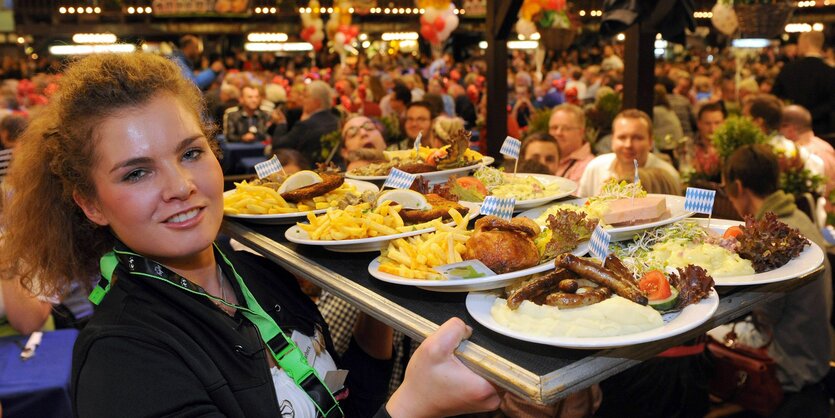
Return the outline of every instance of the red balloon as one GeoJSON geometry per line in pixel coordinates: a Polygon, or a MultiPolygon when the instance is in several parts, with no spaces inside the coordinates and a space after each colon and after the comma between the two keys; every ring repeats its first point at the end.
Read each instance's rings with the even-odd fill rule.
{"type": "Polygon", "coordinates": [[[429,22],[425,15],[421,15],[420,20],[421,25],[428,24],[432,22],[429,22]]]}
{"type": "Polygon", "coordinates": [[[354,25],[349,27],[350,35],[351,33],[352,37],[356,37],[359,33],[359,29],[358,26],[354,25]]]}
{"type": "Polygon", "coordinates": [[[321,41],[317,41],[312,43],[313,46],[315,51],[317,51],[321,50],[322,46],[322,42],[321,41]]]}
{"type": "Polygon", "coordinates": [[[446,23],[445,22],[443,18],[439,16],[439,17],[436,18],[434,22],[434,26],[435,30],[439,32],[443,31],[444,28],[446,23]]]}

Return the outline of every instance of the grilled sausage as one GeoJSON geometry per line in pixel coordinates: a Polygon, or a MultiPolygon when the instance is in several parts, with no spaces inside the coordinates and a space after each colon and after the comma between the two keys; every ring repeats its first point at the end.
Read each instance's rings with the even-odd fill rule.
{"type": "Polygon", "coordinates": [[[559,282],[558,289],[559,287],[560,292],[569,293],[576,293],[579,287],[579,283],[574,279],[564,279],[559,282]]]}
{"type": "Polygon", "coordinates": [[[637,288],[638,284],[637,281],[632,274],[619,258],[613,254],[611,254],[606,257],[604,265],[608,269],[612,271],[622,279],[630,283],[637,288]]]}
{"type": "Polygon", "coordinates": [[[574,308],[591,305],[602,301],[609,298],[613,292],[607,287],[602,286],[597,288],[583,287],[586,291],[582,293],[577,293],[573,294],[562,292],[553,293],[548,295],[545,300],[545,304],[562,308],[574,308]]]}
{"type": "Polygon", "coordinates": [[[571,271],[582,277],[590,280],[601,286],[609,287],[618,295],[636,303],[643,305],[647,305],[648,299],[635,287],[630,282],[622,280],[618,275],[596,263],[573,255],[569,253],[560,255],[555,261],[556,265],[571,271]]]}
{"type": "Polygon", "coordinates": [[[507,304],[509,308],[514,310],[518,308],[521,303],[525,300],[529,300],[533,301],[542,296],[557,290],[561,281],[575,277],[573,273],[564,269],[558,268],[558,269],[534,279],[512,292],[507,299],[507,304]]]}

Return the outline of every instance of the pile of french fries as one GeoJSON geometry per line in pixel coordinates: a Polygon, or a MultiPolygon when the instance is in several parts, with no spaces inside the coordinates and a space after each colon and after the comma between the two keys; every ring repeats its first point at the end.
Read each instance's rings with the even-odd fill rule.
{"type": "Polygon", "coordinates": [[[297,203],[286,202],[277,191],[269,187],[251,184],[244,181],[236,184],[236,188],[234,193],[224,197],[224,213],[234,215],[242,214],[265,215],[304,212],[338,206],[347,194],[359,195],[357,188],[353,185],[346,182],[339,187],[325,194],[297,203]]]}
{"type": "Polygon", "coordinates": [[[455,226],[449,225],[440,225],[436,227],[436,231],[411,237],[397,239],[389,243],[388,247],[381,252],[379,271],[407,278],[431,280],[438,280],[443,279],[442,275],[433,269],[434,267],[463,261],[462,255],[465,250],[465,244],[472,232],[467,230],[470,215],[463,217],[455,210],[450,210],[450,214],[455,222],[455,226]]]}
{"type": "Polygon", "coordinates": [[[326,212],[317,216],[309,212],[307,216],[309,224],[297,223],[299,227],[308,233],[310,240],[337,240],[358,239],[389,235],[444,225],[439,219],[420,224],[406,226],[399,214],[401,207],[387,200],[372,209],[370,202],[349,206],[344,209],[330,209],[326,212]]]}

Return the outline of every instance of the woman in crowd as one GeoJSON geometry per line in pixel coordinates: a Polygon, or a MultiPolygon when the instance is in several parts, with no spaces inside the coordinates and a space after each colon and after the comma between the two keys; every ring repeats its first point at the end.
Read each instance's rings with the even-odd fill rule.
{"type": "Polygon", "coordinates": [[[90,56],[69,66],[54,99],[23,135],[17,163],[7,179],[15,192],[5,210],[7,228],[0,244],[3,272],[17,273],[26,287],[32,288],[33,277],[40,277],[39,290],[50,295],[68,286],[75,278],[88,277],[99,269],[103,277],[90,296],[99,309],[79,336],[74,352],[71,396],[77,416],[157,416],[175,414],[223,416],[343,416],[427,416],[446,416],[493,409],[499,404],[495,389],[453,357],[453,350],[471,331],[457,318],[447,322],[414,354],[403,384],[383,406],[391,352],[391,330],[368,317],[360,319],[352,346],[342,358],[335,357],[324,320],[290,274],[250,253],[225,251],[214,243],[223,216],[222,177],[210,126],[202,124],[204,109],[198,92],[171,61],[155,55],[137,54],[90,56]],[[338,378],[337,367],[352,367],[346,381],[338,378]]]}

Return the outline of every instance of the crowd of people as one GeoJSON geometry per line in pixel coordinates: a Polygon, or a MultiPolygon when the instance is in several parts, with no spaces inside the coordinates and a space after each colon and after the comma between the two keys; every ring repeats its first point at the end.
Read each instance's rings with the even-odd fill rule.
{"type": "MultiPolygon", "coordinates": [[[[510,415],[573,416],[661,413],[665,416],[700,416],[706,413],[705,363],[689,361],[678,382],[666,387],[619,386],[617,378],[580,392],[557,406],[540,407],[501,393],[454,358],[453,348],[472,331],[459,320],[451,320],[420,346],[325,291],[303,287],[289,273],[256,256],[215,242],[222,217],[223,174],[218,163],[220,143],[259,143],[291,173],[328,161],[348,170],[384,160],[383,150],[410,149],[418,136],[425,145],[437,147],[462,128],[472,132],[471,147],[485,152],[486,106],[507,106],[509,134],[522,140],[518,171],[558,175],[578,182],[577,196],[595,196],[608,178],[634,181],[637,163],[641,183],[649,192],[680,195],[687,185],[712,188],[729,204],[717,217],[763,216],[769,211],[826,249],[820,230],[834,219],[830,195],[835,186],[835,68],[827,56],[822,32],[808,32],[794,43],[737,59],[728,51],[714,52],[712,63],[696,52],[682,60],[657,62],[654,106],[649,112],[622,108],[622,47],[610,43],[549,54],[545,74],[535,74],[531,55],[516,51],[509,59],[509,103],[488,103],[485,62],[478,57],[456,61],[449,53],[422,64],[408,54],[361,56],[349,66],[319,67],[298,58],[278,62],[273,56],[239,54],[208,60],[199,37],[184,36],[169,59],[150,54],[88,57],[64,67],[43,64],[35,74],[4,59],[0,97],[0,174],[3,178],[0,301],[0,336],[51,327],[50,309],[72,286],[99,289],[98,310],[77,341],[73,382],[75,408],[81,416],[111,416],[129,408],[148,416],[188,409],[227,415],[276,416],[293,408],[301,416],[326,415],[338,403],[349,416],[443,416],[501,409],[510,415]],[[299,379],[288,367],[286,332],[298,344],[316,345],[315,370],[320,375],[350,367],[345,390],[299,379]],[[633,404],[639,387],[645,396],[665,390],[667,403],[633,404]],[[677,404],[672,394],[680,392],[689,404],[677,404]]],[[[791,416],[800,405],[806,416],[828,416],[829,396],[822,383],[829,369],[832,298],[831,272],[827,261],[824,272],[804,286],[753,312],[775,335],[770,347],[786,397],[776,416],[791,416]]],[[[660,363],[648,373],[671,373],[669,363],[660,363]]]]}

